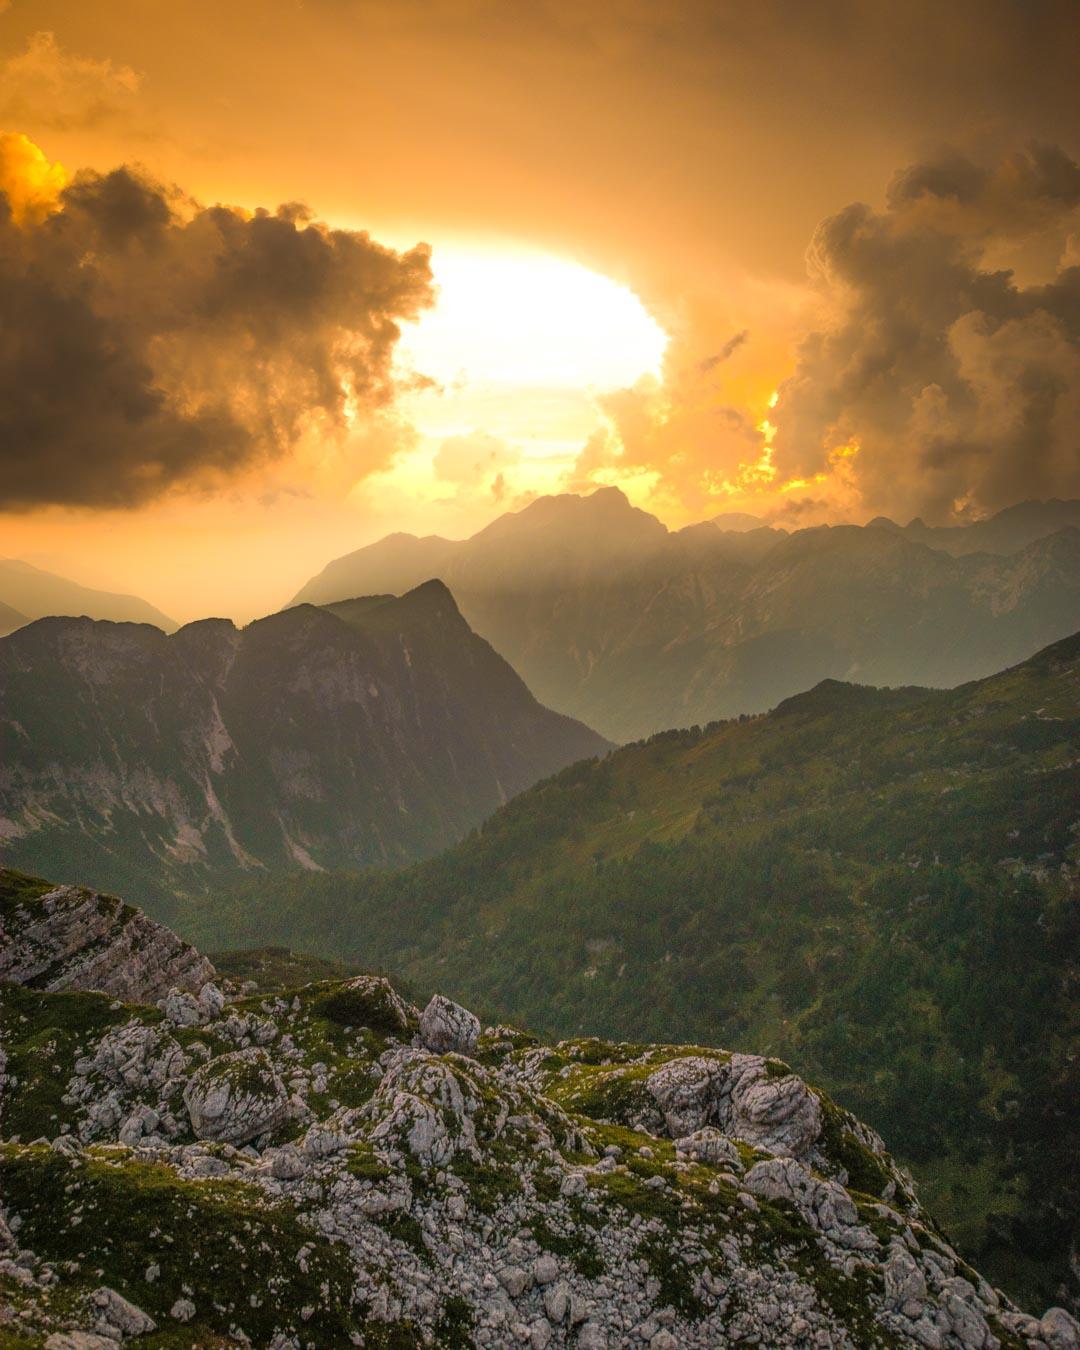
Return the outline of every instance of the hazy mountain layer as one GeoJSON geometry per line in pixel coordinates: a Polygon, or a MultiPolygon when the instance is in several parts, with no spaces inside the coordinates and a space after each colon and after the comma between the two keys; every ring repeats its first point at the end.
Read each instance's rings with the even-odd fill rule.
{"type": "Polygon", "coordinates": [[[349,606],[349,620],[305,605],[238,630],[225,619],[194,622],[169,637],[151,626],[66,619],[39,620],[0,642],[2,754],[0,758],[0,833],[5,860],[39,870],[60,869],[83,880],[145,896],[201,888],[213,877],[266,868],[312,868],[401,861],[429,854],[453,842],[498,804],[560,766],[607,748],[588,728],[540,707],[508,665],[467,627],[445,587],[433,582],[400,599],[349,606]]]}
{"type": "MultiPolygon", "coordinates": [[[[173,620],[145,601],[134,595],[116,594],[83,586],[65,577],[40,569],[20,560],[0,559],[0,601],[18,612],[21,622],[49,616],[80,616],[117,622],[150,623],[170,633],[178,626],[173,620]]],[[[5,621],[0,609],[0,623],[4,623],[4,632],[19,625],[5,621]]]]}
{"type": "Polygon", "coordinates": [[[790,1058],[888,1136],[961,1246],[1012,1289],[1046,1299],[1075,1284],[1080,1182],[1076,1175],[1080,952],[1080,637],[1073,637],[1006,673],[953,691],[877,690],[826,682],[764,717],[659,737],[565,772],[511,802],[470,839],[440,858],[395,876],[320,876],[248,890],[206,912],[201,936],[216,943],[283,943],[385,966],[551,1032],[720,1043],[790,1058]]]}
{"type": "Polygon", "coordinates": [[[886,686],[913,683],[947,687],[994,672],[1076,629],[1080,616],[1080,503],[1028,503],[966,530],[929,530],[918,522],[904,529],[882,520],[871,527],[818,528],[793,534],[767,529],[722,530],[710,522],[671,533],[655,518],[632,507],[617,489],[602,489],[586,499],[571,495],[541,499],[519,513],[505,515],[466,542],[394,535],[331,564],[301,590],[296,600],[320,604],[375,591],[398,592],[438,575],[452,590],[469,622],[509,660],[540,698],[622,742],[665,729],[765,709],[826,677],[886,686]]]}
{"type": "MultiPolygon", "coordinates": [[[[875,1131],[775,1059],[699,1046],[611,1043],[591,1037],[548,1044],[504,1024],[483,1028],[474,1013],[436,993],[420,1012],[384,978],[368,975],[248,996],[216,985],[207,963],[188,993],[161,983],[130,1003],[90,993],[51,993],[19,983],[0,985],[0,1255],[0,1337],[7,1344],[57,1350],[137,1344],[199,1350],[239,1343],[276,1350],[356,1344],[379,1347],[574,1346],[581,1350],[706,1350],[730,1344],[860,1350],[934,1346],[939,1350],[1073,1350],[1080,1326],[1062,1307],[1030,1317],[967,1265],[939,1230],[875,1131]]],[[[68,895],[95,911],[120,902],[0,871],[0,905],[15,939],[50,940],[50,897],[68,895]]]]}

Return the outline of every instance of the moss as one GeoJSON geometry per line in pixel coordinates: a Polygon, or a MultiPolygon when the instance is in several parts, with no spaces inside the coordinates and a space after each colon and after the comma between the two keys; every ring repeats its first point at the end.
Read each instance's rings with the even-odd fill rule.
{"type": "Polygon", "coordinates": [[[402,1036],[408,1029],[403,1023],[398,1009],[389,997],[385,986],[379,984],[365,985],[347,983],[332,988],[313,1002],[312,1011],[330,1021],[346,1027],[367,1027],[383,1035],[402,1036]]]}
{"type": "Polygon", "coordinates": [[[435,1328],[435,1344],[443,1350],[466,1350],[473,1345],[474,1316],[468,1301],[459,1295],[453,1295],[445,1300],[442,1314],[435,1328]]]}
{"type": "Polygon", "coordinates": [[[691,1320],[700,1319],[706,1312],[705,1306],[695,1291],[695,1279],[691,1270],[671,1248],[671,1244],[662,1240],[655,1235],[648,1235],[638,1246],[635,1254],[647,1264],[652,1275],[661,1286],[655,1302],[658,1307],[672,1307],[691,1320]]]}
{"type": "Polygon", "coordinates": [[[420,1223],[407,1210],[390,1210],[373,1216],[371,1220],[384,1230],[389,1236],[407,1246],[417,1255],[424,1259],[428,1259],[428,1251],[423,1236],[423,1230],[420,1223]]]}
{"type": "Polygon", "coordinates": [[[393,1169],[375,1153],[371,1145],[366,1142],[352,1144],[349,1148],[347,1155],[346,1170],[355,1177],[376,1182],[385,1181],[394,1175],[393,1169]]]}
{"type": "Polygon", "coordinates": [[[18,1090],[5,1092],[0,1107],[0,1127],[5,1137],[28,1139],[43,1135],[55,1136],[74,1121],[75,1110],[61,1102],[74,1071],[74,1063],[81,1053],[113,1026],[129,1019],[135,1010],[129,1007],[112,1008],[113,999],[94,993],[45,993],[10,984],[0,985],[0,1039],[8,1056],[7,1072],[18,1079],[18,1090]]]}
{"type": "Polygon", "coordinates": [[[542,1218],[533,1222],[530,1228],[531,1234],[542,1250],[562,1257],[570,1262],[578,1273],[589,1279],[597,1278],[605,1272],[605,1265],[593,1236],[575,1231],[558,1231],[542,1218]]]}
{"type": "Polygon", "coordinates": [[[183,1181],[165,1165],[134,1161],[120,1150],[70,1160],[45,1148],[0,1144],[0,1189],[10,1210],[21,1218],[20,1239],[45,1261],[81,1263],[79,1276],[61,1275],[61,1290],[83,1295],[100,1282],[100,1273],[107,1270],[110,1284],[150,1314],[171,1335],[169,1309],[188,1285],[198,1318],[167,1345],[210,1344],[237,1324],[258,1344],[267,1344],[275,1329],[302,1325],[319,1344],[345,1344],[351,1327],[352,1274],[347,1249],[314,1234],[287,1203],[268,1203],[258,1189],[237,1180],[183,1181]],[[160,1278],[147,1283],[145,1269],[156,1262],[160,1278]],[[305,1305],[316,1310],[305,1324],[299,1315],[305,1305]],[[299,1258],[302,1248],[308,1248],[303,1270],[299,1258]]]}
{"type": "Polygon", "coordinates": [[[850,1188],[878,1198],[893,1177],[886,1160],[875,1154],[859,1141],[851,1127],[855,1119],[828,1098],[821,1095],[822,1115],[821,1141],[825,1155],[835,1166],[846,1171],[850,1188]]]}

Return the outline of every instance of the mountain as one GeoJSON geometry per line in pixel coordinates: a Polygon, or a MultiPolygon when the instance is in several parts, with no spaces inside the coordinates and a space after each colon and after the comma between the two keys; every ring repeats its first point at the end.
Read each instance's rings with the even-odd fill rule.
{"type": "Polygon", "coordinates": [[[12,606],[0,601],[0,636],[3,636],[28,622],[27,616],[14,609],[12,606]]]}
{"type": "Polygon", "coordinates": [[[730,529],[708,522],[671,532],[612,487],[583,498],[570,494],[539,499],[520,512],[507,514],[467,541],[395,535],[335,561],[301,590],[296,601],[322,604],[373,591],[397,592],[437,575],[450,587],[470,624],[513,664],[543,703],[580,718],[617,741],[766,708],[826,677],[885,685],[912,683],[951,686],[992,673],[1076,629],[1080,619],[1080,507],[1077,503],[1030,503],[956,531],[929,531],[917,522],[905,529],[888,522],[784,532],[741,519],[730,529]]]}
{"type": "MultiPolygon", "coordinates": [[[[505,1024],[486,1027],[466,1008],[436,993],[420,1011],[384,977],[363,975],[245,997],[206,978],[187,993],[171,987],[165,979],[135,1003],[87,992],[45,992],[38,980],[0,985],[5,1058],[0,1063],[0,1251],[0,1338],[10,1345],[65,1350],[134,1343],[175,1347],[468,1346],[712,1348],[721,1345],[1068,1349],[1080,1343],[1080,1325],[1063,1307],[1030,1317],[967,1265],[942,1234],[875,1132],[779,1060],[699,1046],[612,1043],[592,1036],[549,1044],[505,1024]]],[[[109,898],[0,872],[0,904],[16,939],[31,930],[49,945],[57,895],[100,911],[109,898]]]]}
{"type": "Polygon", "coordinates": [[[1052,500],[1046,501],[1029,501],[1016,504],[986,519],[961,526],[945,527],[929,527],[917,517],[903,528],[883,516],[876,519],[869,525],[900,531],[914,541],[957,555],[980,552],[1010,555],[1020,551],[1036,541],[1067,527],[1080,528],[1080,500],[1052,500]]]}
{"type": "Polygon", "coordinates": [[[20,613],[20,622],[50,616],[82,616],[116,622],[149,623],[171,633],[177,626],[175,622],[153,606],[133,595],[115,594],[86,587],[59,575],[39,569],[23,561],[12,559],[0,559],[0,600],[20,613]]]}
{"type": "Polygon", "coordinates": [[[154,898],[160,907],[171,892],[204,888],[213,879],[240,872],[398,862],[432,853],[460,837],[495,806],[571,761],[606,750],[608,745],[586,727],[541,707],[506,663],[471,631],[442,583],[431,582],[401,597],[356,601],[335,613],[304,605],[237,629],[229,621],[211,619],[188,625],[169,636],[151,626],[76,619],[40,619],[0,641],[0,680],[6,695],[0,714],[0,836],[6,861],[40,870],[61,864],[69,876],[154,898]]]}
{"type": "Polygon", "coordinates": [[[732,1045],[796,1062],[889,1138],[961,1248],[1006,1287],[1031,1299],[1078,1295],[1080,999],[1080,838],[1080,636],[1073,636],[1003,674],[950,691],[882,690],[827,681],[762,716],[661,735],[564,772],[515,799],[444,856],[399,873],[313,876],[248,887],[205,908],[190,935],[226,945],[277,943],[386,966],[556,1035],[580,1034],[732,1045]]]}

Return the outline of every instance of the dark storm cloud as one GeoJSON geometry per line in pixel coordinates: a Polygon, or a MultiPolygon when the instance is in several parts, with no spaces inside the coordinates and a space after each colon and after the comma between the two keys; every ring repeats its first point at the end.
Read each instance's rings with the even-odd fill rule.
{"type": "Polygon", "coordinates": [[[836,305],[836,321],[803,342],[795,374],[782,385],[776,411],[775,463],[782,476],[808,477],[827,468],[838,448],[855,444],[860,450],[849,462],[868,507],[943,519],[968,510],[992,510],[1024,497],[1071,496],[1080,492],[1080,267],[1060,265],[1043,284],[1021,284],[1012,270],[989,261],[1012,248],[1020,261],[1032,239],[1043,247],[1049,237],[1061,259],[1080,201],[1080,168],[1057,146],[1034,146],[988,165],[947,150],[905,170],[892,180],[885,213],[855,203],[821,224],[809,252],[811,270],[836,305]]]}
{"type": "Polygon", "coordinates": [[[432,300],[429,254],[423,245],[403,255],[381,247],[362,232],[328,229],[295,205],[250,214],[223,206],[204,208],[129,168],[105,174],[81,174],[61,193],[54,210],[15,221],[7,196],[0,192],[0,506],[13,509],[51,503],[117,507],[148,500],[172,484],[233,472],[264,456],[286,452],[312,422],[340,431],[350,410],[363,411],[386,403],[394,396],[391,362],[401,320],[413,317],[432,300]]]}
{"type": "Polygon", "coordinates": [[[709,373],[728,360],[749,338],[749,330],[742,330],[731,337],[718,351],[703,359],[699,365],[700,373],[705,374],[709,373]]]}

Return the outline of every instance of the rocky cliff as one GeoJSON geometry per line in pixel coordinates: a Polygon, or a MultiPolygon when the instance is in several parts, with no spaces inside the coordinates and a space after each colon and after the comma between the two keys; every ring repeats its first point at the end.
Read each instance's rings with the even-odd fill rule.
{"type": "Polygon", "coordinates": [[[551,1046],[506,1025],[483,1028],[473,1013],[438,995],[420,1012],[383,977],[364,976],[227,1000],[212,984],[195,995],[161,987],[156,1005],[2,985],[5,1070],[0,1152],[0,1341],[51,1350],[106,1350],[125,1342],[177,1347],[467,1346],[710,1347],[735,1343],[821,1347],[922,1346],[934,1350],[1077,1350],[1080,1326],[1061,1308],[1037,1318],[1021,1312],[957,1256],[876,1134],[777,1060],[701,1047],[566,1040],[551,1046]]]}
{"type": "Polygon", "coordinates": [[[127,1001],[144,1001],[171,987],[197,993],[216,976],[210,961],[166,928],[119,899],[76,886],[58,886],[0,868],[0,979],[43,991],[94,990],[127,1001]]]}
{"type": "Polygon", "coordinates": [[[607,749],[606,742],[585,727],[540,706],[508,665],[469,629],[444,586],[433,582],[401,598],[375,597],[346,606],[340,615],[304,605],[237,630],[228,620],[202,620],[168,636],[152,626],[73,619],[41,619],[0,641],[0,843],[6,863],[36,872],[62,871],[107,888],[154,897],[201,890],[214,878],[273,869],[314,869],[394,862],[425,855],[458,838],[508,797],[567,764],[607,749]]]}

